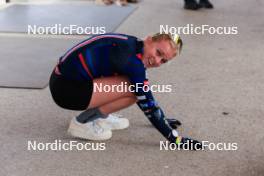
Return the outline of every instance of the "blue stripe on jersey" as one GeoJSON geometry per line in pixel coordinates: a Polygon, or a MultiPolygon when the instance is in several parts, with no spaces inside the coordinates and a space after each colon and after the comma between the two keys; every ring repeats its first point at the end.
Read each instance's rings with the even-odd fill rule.
{"type": "Polygon", "coordinates": [[[90,51],[88,50],[86,50],[85,54],[85,58],[87,65],[89,68],[91,72],[94,77],[97,77],[98,75],[96,71],[95,67],[92,60],[92,55],[90,51]]]}

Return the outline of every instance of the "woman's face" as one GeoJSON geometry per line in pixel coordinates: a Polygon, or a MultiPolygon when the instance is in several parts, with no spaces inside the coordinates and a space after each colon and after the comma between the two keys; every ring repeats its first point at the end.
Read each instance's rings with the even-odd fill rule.
{"type": "Polygon", "coordinates": [[[144,42],[144,53],[142,61],[146,69],[147,68],[158,67],[163,64],[167,62],[172,59],[175,55],[176,54],[175,51],[171,46],[169,41],[163,40],[156,42],[153,41],[151,37],[148,37],[144,42]]]}

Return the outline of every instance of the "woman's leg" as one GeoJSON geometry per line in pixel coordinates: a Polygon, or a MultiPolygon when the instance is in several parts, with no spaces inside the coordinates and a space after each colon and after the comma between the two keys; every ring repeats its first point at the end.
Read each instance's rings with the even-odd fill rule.
{"type": "MultiPolygon", "coordinates": [[[[96,140],[103,140],[110,139],[112,135],[112,130],[117,129],[124,129],[129,126],[129,122],[127,119],[123,118],[118,119],[118,121],[113,121],[107,122],[101,119],[107,117],[109,113],[111,113],[120,110],[129,106],[136,102],[136,96],[131,92],[119,92],[116,90],[109,92],[99,92],[94,90],[91,98],[90,103],[86,111],[83,112],[71,121],[68,131],[70,134],[76,137],[80,137],[85,139],[96,140]],[[105,126],[107,123],[107,127],[105,126]]],[[[97,79],[94,80],[94,84],[100,84],[103,86],[108,86],[119,85],[125,82],[127,82],[126,86],[129,86],[129,82],[127,78],[123,76],[112,76],[114,77],[109,77],[97,79]]]]}
{"type": "Polygon", "coordinates": [[[133,104],[136,103],[137,99],[134,97],[124,97],[104,105],[99,107],[99,111],[100,109],[101,113],[106,114],[114,113],[115,112],[128,107],[133,104]]]}
{"type": "MultiPolygon", "coordinates": [[[[133,92],[118,92],[118,91],[114,89],[109,92],[99,92],[94,90],[88,109],[93,108],[99,108],[99,109],[103,114],[107,115],[110,113],[112,113],[125,108],[135,103],[136,101],[136,97],[133,92]]],[[[127,77],[121,76],[114,76],[112,77],[108,77],[96,79],[94,80],[94,84],[105,86],[108,86],[119,85],[123,83],[127,82],[127,84],[123,84],[129,86],[129,81],[127,77]]]]}

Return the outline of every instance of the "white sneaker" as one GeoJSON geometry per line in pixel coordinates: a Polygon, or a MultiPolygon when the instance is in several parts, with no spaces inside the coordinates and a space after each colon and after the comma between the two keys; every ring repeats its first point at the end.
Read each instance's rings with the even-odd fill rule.
{"type": "Polygon", "coordinates": [[[121,6],[127,6],[128,5],[127,0],[117,0],[115,1],[116,5],[121,6]]]}
{"type": "Polygon", "coordinates": [[[74,117],[71,121],[68,129],[68,133],[73,136],[76,137],[89,140],[106,140],[111,138],[112,136],[112,131],[108,128],[104,127],[100,122],[100,119],[97,119],[93,121],[86,123],[81,123],[76,120],[76,117],[74,117]]]}
{"type": "Polygon", "coordinates": [[[101,117],[100,122],[101,124],[107,126],[112,130],[119,130],[124,129],[129,127],[129,120],[125,118],[120,118],[119,116],[121,115],[115,115],[109,114],[107,118],[103,119],[101,117]]]}

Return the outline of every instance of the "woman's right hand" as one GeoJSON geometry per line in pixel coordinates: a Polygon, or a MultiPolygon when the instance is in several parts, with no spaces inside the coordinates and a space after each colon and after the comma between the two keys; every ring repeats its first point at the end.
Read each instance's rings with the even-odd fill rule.
{"type": "Polygon", "coordinates": [[[177,136],[176,139],[177,140],[172,143],[176,143],[180,149],[187,150],[204,150],[204,148],[202,144],[202,143],[197,140],[196,140],[186,137],[177,136]]]}

